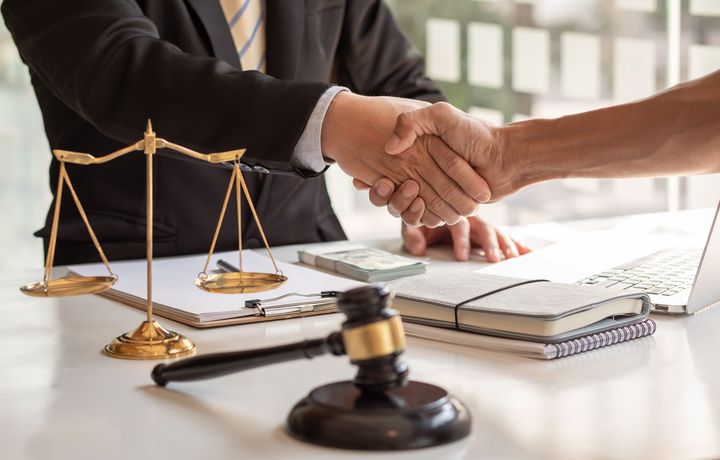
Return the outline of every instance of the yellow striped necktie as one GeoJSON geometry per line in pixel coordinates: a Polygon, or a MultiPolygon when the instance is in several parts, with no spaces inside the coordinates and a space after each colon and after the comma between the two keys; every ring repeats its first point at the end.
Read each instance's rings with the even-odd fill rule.
{"type": "Polygon", "coordinates": [[[262,0],[220,0],[222,9],[228,23],[243,70],[258,70],[265,73],[266,65],[266,44],[265,21],[262,0]]]}

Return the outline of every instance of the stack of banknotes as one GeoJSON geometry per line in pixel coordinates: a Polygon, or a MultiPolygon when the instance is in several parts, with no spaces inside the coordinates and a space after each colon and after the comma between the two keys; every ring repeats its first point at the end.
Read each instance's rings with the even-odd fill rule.
{"type": "Polygon", "coordinates": [[[426,269],[426,262],[412,259],[381,250],[359,246],[350,246],[339,248],[328,248],[316,250],[311,249],[298,251],[299,258],[302,263],[362,281],[369,282],[381,282],[424,273],[426,269]]]}

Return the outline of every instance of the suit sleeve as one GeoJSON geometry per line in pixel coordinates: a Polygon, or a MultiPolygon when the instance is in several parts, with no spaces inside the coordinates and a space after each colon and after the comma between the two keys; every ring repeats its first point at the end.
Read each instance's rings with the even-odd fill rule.
{"type": "Polygon", "coordinates": [[[338,67],[340,83],[359,93],[374,96],[392,96],[426,100],[430,102],[444,101],[445,97],[440,90],[425,74],[424,61],[418,50],[413,47],[400,30],[389,9],[383,0],[348,0],[344,25],[338,52],[338,67]]]}
{"type": "Polygon", "coordinates": [[[65,104],[104,134],[120,142],[128,144],[137,140],[148,117],[164,138],[196,149],[218,151],[245,147],[249,150],[243,160],[270,168],[301,174],[291,163],[294,148],[318,100],[328,87],[326,83],[294,82],[279,80],[255,71],[240,71],[220,59],[189,55],[170,43],[161,39],[153,22],[146,17],[135,2],[126,0],[5,0],[2,5],[3,16],[23,59],[39,79],[65,104]]]}

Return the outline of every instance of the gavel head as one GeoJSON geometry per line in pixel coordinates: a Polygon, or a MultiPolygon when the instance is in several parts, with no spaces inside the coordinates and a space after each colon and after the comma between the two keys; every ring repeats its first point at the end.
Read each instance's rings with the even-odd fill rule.
{"type": "Polygon", "coordinates": [[[407,365],[399,359],[405,348],[405,337],[400,317],[396,311],[391,309],[389,305],[391,298],[389,289],[383,285],[369,285],[343,292],[338,299],[338,309],[346,315],[347,319],[342,325],[342,336],[346,352],[352,363],[358,366],[359,370],[353,382],[364,392],[383,392],[406,385],[408,371],[407,365]]]}

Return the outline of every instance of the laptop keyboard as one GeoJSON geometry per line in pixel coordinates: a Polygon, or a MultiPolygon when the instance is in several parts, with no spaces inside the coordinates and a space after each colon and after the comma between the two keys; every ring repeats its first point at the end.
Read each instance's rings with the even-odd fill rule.
{"type": "Polygon", "coordinates": [[[668,296],[674,295],[692,287],[702,253],[702,248],[673,248],[659,251],[610,270],[599,273],[579,281],[578,284],[595,285],[627,289],[633,288],[642,290],[649,294],[668,296]]]}

